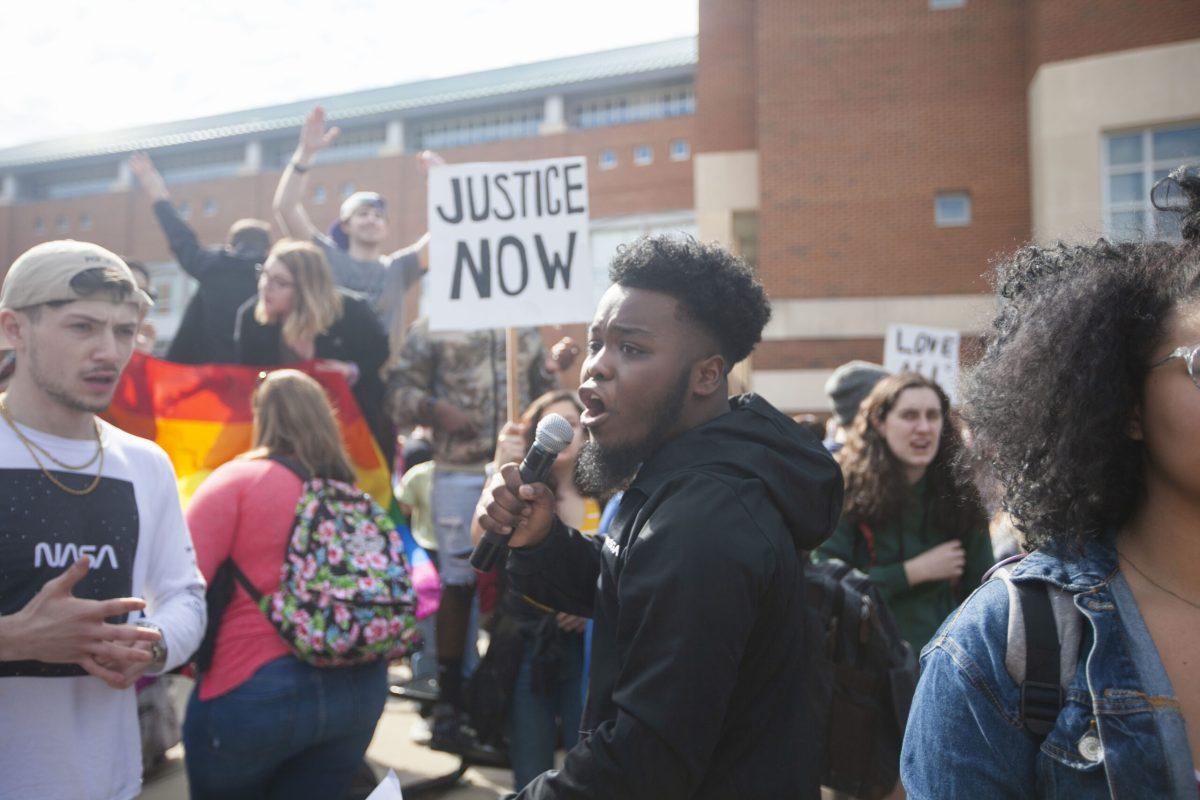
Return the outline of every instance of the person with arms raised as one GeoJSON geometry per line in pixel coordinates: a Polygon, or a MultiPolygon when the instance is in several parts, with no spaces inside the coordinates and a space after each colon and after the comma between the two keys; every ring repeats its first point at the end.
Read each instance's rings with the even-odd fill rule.
{"type": "Polygon", "coordinates": [[[181,268],[198,282],[197,290],[189,301],[178,329],[166,353],[166,360],[192,364],[236,362],[234,332],[238,310],[255,292],[257,277],[256,268],[262,264],[271,245],[270,226],[266,221],[250,218],[240,219],[230,227],[225,244],[219,247],[202,247],[195,233],[172,203],[166,182],[145,153],[137,153],[130,157],[129,164],[142,190],[153,201],[153,211],[181,268]]]}
{"type": "MultiPolygon", "coordinates": [[[[422,261],[429,238],[427,232],[411,245],[389,253],[383,248],[390,229],[386,203],[380,194],[370,191],[353,192],[341,205],[338,217],[327,236],[312,222],[302,202],[310,171],[319,152],[333,144],[341,131],[336,127],[327,127],[325,111],[318,105],[306,117],[295,153],[283,171],[273,202],[274,212],[287,235],[300,239],[308,239],[321,248],[330,264],[336,285],[362,294],[374,309],[387,333],[393,350],[398,349],[408,324],[404,314],[404,299],[412,285],[418,282],[427,266],[422,261]]],[[[425,150],[418,156],[422,170],[444,162],[437,154],[425,150]]]]}

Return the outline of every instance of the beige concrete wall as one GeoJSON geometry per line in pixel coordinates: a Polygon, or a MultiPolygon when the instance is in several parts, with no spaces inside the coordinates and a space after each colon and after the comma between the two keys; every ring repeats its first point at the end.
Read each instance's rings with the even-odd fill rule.
{"type": "Polygon", "coordinates": [[[734,246],[733,217],[735,212],[757,210],[759,206],[759,160],[757,151],[733,151],[735,152],[696,153],[693,158],[694,177],[693,181],[698,239],[706,242],[715,241],[727,246],[734,246]]]}
{"type": "Polygon", "coordinates": [[[777,299],[772,302],[772,318],[764,331],[764,340],[831,339],[885,336],[888,324],[903,323],[956,329],[967,335],[985,332],[990,326],[995,308],[994,296],[990,295],[928,295],[924,296],[894,296],[816,299],[777,299]]]}
{"type": "Polygon", "coordinates": [[[1085,240],[1102,234],[1102,135],[1111,131],[1200,119],[1200,39],[1181,43],[1139,49],[1043,65],[1033,79],[1028,91],[1032,182],[1033,232],[1035,240],[1045,243],[1054,239],[1085,240]]]}

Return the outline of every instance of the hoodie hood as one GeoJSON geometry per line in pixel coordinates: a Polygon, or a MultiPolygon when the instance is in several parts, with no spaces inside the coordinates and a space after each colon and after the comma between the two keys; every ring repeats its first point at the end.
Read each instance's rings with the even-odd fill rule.
{"type": "Polygon", "coordinates": [[[762,483],[771,501],[781,514],[798,548],[810,551],[830,536],[838,521],[842,507],[843,481],[840,468],[820,441],[761,397],[747,394],[730,399],[730,412],[685,433],[664,445],[648,462],[654,469],[641,469],[634,485],[648,494],[682,469],[707,471],[762,483]]]}

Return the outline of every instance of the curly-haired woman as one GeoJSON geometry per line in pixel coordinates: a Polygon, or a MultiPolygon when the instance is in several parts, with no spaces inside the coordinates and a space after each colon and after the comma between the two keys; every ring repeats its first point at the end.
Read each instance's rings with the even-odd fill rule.
{"type": "Polygon", "coordinates": [[[971,597],[928,645],[904,744],[901,775],[911,797],[1033,797],[1196,798],[1200,727],[1200,422],[1200,253],[1197,245],[1200,179],[1180,173],[1176,178],[1193,203],[1181,246],[1160,242],[1023,248],[999,268],[998,288],[1001,304],[992,342],[966,386],[965,413],[974,435],[971,460],[1000,484],[1003,500],[1033,553],[1010,570],[1007,581],[991,580],[971,597]],[[1014,678],[1013,663],[1057,675],[1040,695],[1056,702],[1043,707],[1014,678]],[[1031,616],[1045,589],[1061,611],[1052,618],[1031,616]],[[1032,645],[1039,631],[1059,634],[1059,648],[1032,645]],[[1010,621],[1010,590],[1023,611],[1010,621]],[[1024,622],[1024,638],[1011,633],[1017,619],[1024,622]]]}
{"type": "Polygon", "coordinates": [[[902,636],[916,648],[923,646],[962,599],[974,589],[993,562],[985,516],[973,487],[958,480],[953,464],[962,447],[960,434],[950,415],[948,397],[936,383],[914,373],[902,373],[882,379],[863,402],[844,447],[836,456],[843,470],[846,487],[842,519],[832,537],[816,550],[817,559],[838,558],[868,573],[885,598],[902,636]]]}

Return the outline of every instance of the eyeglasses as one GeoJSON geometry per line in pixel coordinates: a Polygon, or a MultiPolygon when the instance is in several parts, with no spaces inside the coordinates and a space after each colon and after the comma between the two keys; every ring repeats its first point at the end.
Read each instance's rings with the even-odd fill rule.
{"type": "Polygon", "coordinates": [[[1185,361],[1190,378],[1196,386],[1200,389],[1200,344],[1190,346],[1181,346],[1164,358],[1153,364],[1149,368],[1153,369],[1163,365],[1176,358],[1180,358],[1185,361]]]}
{"type": "Polygon", "coordinates": [[[260,264],[256,269],[256,274],[259,281],[264,281],[269,285],[281,290],[293,288],[294,282],[283,279],[271,274],[267,273],[260,264]]]}

